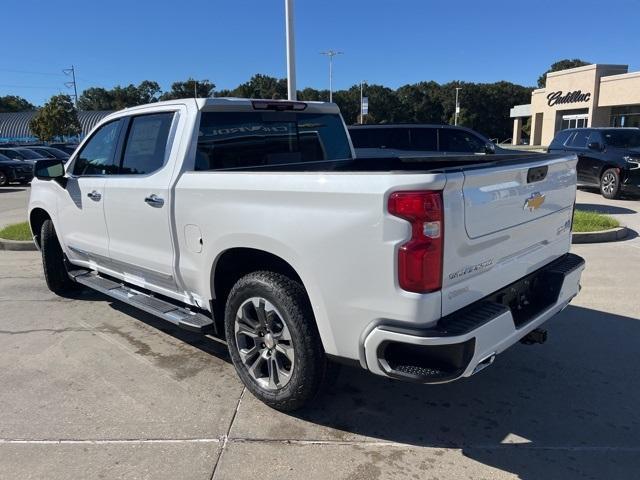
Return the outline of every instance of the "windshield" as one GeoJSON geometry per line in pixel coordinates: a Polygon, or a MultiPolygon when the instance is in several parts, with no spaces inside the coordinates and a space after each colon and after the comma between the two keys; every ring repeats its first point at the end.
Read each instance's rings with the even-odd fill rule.
{"type": "Polygon", "coordinates": [[[4,150],[0,151],[2,154],[12,159],[16,159],[21,160],[24,158],[21,154],[16,151],[7,149],[9,150],[4,150]]]}
{"type": "Polygon", "coordinates": [[[43,156],[31,150],[27,149],[20,149],[19,152],[20,154],[24,159],[35,160],[43,158],[43,156]]]}
{"type": "Polygon", "coordinates": [[[619,148],[636,148],[640,147],[640,129],[629,129],[627,130],[607,130],[603,131],[604,140],[607,145],[619,148]]]}
{"type": "Polygon", "coordinates": [[[351,159],[351,151],[345,129],[340,116],[336,114],[321,114],[290,112],[202,112],[199,131],[196,170],[238,169],[243,168],[351,159]]]}

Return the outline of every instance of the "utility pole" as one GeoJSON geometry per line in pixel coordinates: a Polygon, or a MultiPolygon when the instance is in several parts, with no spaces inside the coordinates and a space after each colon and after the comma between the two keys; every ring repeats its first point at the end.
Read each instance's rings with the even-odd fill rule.
{"type": "Polygon", "coordinates": [[[75,76],[75,70],[73,65],[68,69],[63,69],[63,73],[68,76],[70,75],[72,77],[72,81],[68,82],[65,82],[65,86],[68,88],[73,88],[74,92],[74,104],[77,108],[78,97],[77,92],[77,88],[75,76]]]}
{"type": "Polygon", "coordinates": [[[459,97],[459,92],[461,89],[461,87],[456,87],[455,105],[454,124],[454,125],[458,126],[458,119],[460,110],[459,97]]]}
{"type": "Polygon", "coordinates": [[[364,84],[367,82],[363,80],[360,84],[360,124],[364,124],[364,100],[363,102],[364,96],[363,97],[364,84]]]}
{"type": "Polygon", "coordinates": [[[321,52],[321,54],[329,57],[329,102],[332,102],[332,93],[333,87],[332,89],[333,73],[333,57],[337,55],[341,55],[344,53],[340,51],[328,50],[329,51],[321,52]]]}
{"type": "Polygon", "coordinates": [[[295,57],[295,44],[293,0],[285,0],[286,31],[287,55],[287,75],[288,95],[288,99],[293,101],[297,100],[295,57]]]}

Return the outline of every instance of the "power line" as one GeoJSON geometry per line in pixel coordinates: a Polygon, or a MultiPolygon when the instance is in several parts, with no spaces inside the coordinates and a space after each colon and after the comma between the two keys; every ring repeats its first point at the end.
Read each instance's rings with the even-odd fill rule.
{"type": "Polygon", "coordinates": [[[0,71],[8,72],[13,73],[27,74],[34,75],[57,76],[58,77],[62,75],[61,73],[43,72],[31,71],[19,70],[0,68],[0,71]]]}

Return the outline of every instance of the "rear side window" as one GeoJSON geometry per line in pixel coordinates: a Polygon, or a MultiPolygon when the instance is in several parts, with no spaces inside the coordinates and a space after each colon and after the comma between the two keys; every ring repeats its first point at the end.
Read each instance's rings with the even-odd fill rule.
{"type": "Polygon", "coordinates": [[[588,141],[590,133],[590,130],[577,130],[575,136],[571,139],[570,146],[573,148],[587,148],[588,141]]]}
{"type": "Polygon", "coordinates": [[[359,129],[353,129],[350,131],[353,144],[355,148],[384,148],[406,150],[411,149],[411,143],[409,135],[409,130],[406,128],[363,128],[359,129]]]}
{"type": "Polygon", "coordinates": [[[549,146],[550,149],[558,149],[562,148],[567,140],[573,132],[574,131],[568,130],[563,130],[558,133],[553,140],[549,146]]]}
{"type": "Polygon", "coordinates": [[[411,145],[412,149],[419,150],[437,151],[437,129],[433,128],[412,128],[410,131],[411,141],[411,145]]]}
{"type": "Polygon", "coordinates": [[[133,117],[130,122],[120,170],[120,174],[148,174],[159,170],[164,164],[169,134],[174,113],[168,112],[133,117]]]}
{"type": "Polygon", "coordinates": [[[73,166],[73,175],[79,176],[88,175],[104,175],[116,173],[117,168],[114,164],[114,156],[119,136],[121,122],[117,120],[106,124],[99,128],[89,140],[84,145],[77,156],[73,166]]]}
{"type": "Polygon", "coordinates": [[[195,170],[239,169],[266,166],[351,159],[351,150],[343,123],[339,115],[285,112],[203,112],[201,116],[195,170]]]}
{"type": "Polygon", "coordinates": [[[463,130],[448,128],[440,129],[440,151],[450,152],[473,153],[485,153],[486,149],[486,142],[467,131],[463,130]]]}

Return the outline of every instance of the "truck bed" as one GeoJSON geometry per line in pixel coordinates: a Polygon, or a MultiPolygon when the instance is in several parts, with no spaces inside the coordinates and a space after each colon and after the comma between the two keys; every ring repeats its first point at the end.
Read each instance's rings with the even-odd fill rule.
{"type": "Polygon", "coordinates": [[[535,161],[542,161],[563,158],[563,155],[534,153],[530,154],[519,153],[496,156],[490,155],[437,156],[411,157],[360,157],[336,161],[322,161],[298,163],[292,163],[221,169],[216,171],[257,171],[308,172],[379,172],[400,173],[404,172],[419,173],[427,173],[446,172],[493,167],[499,165],[515,165],[535,161]]]}

